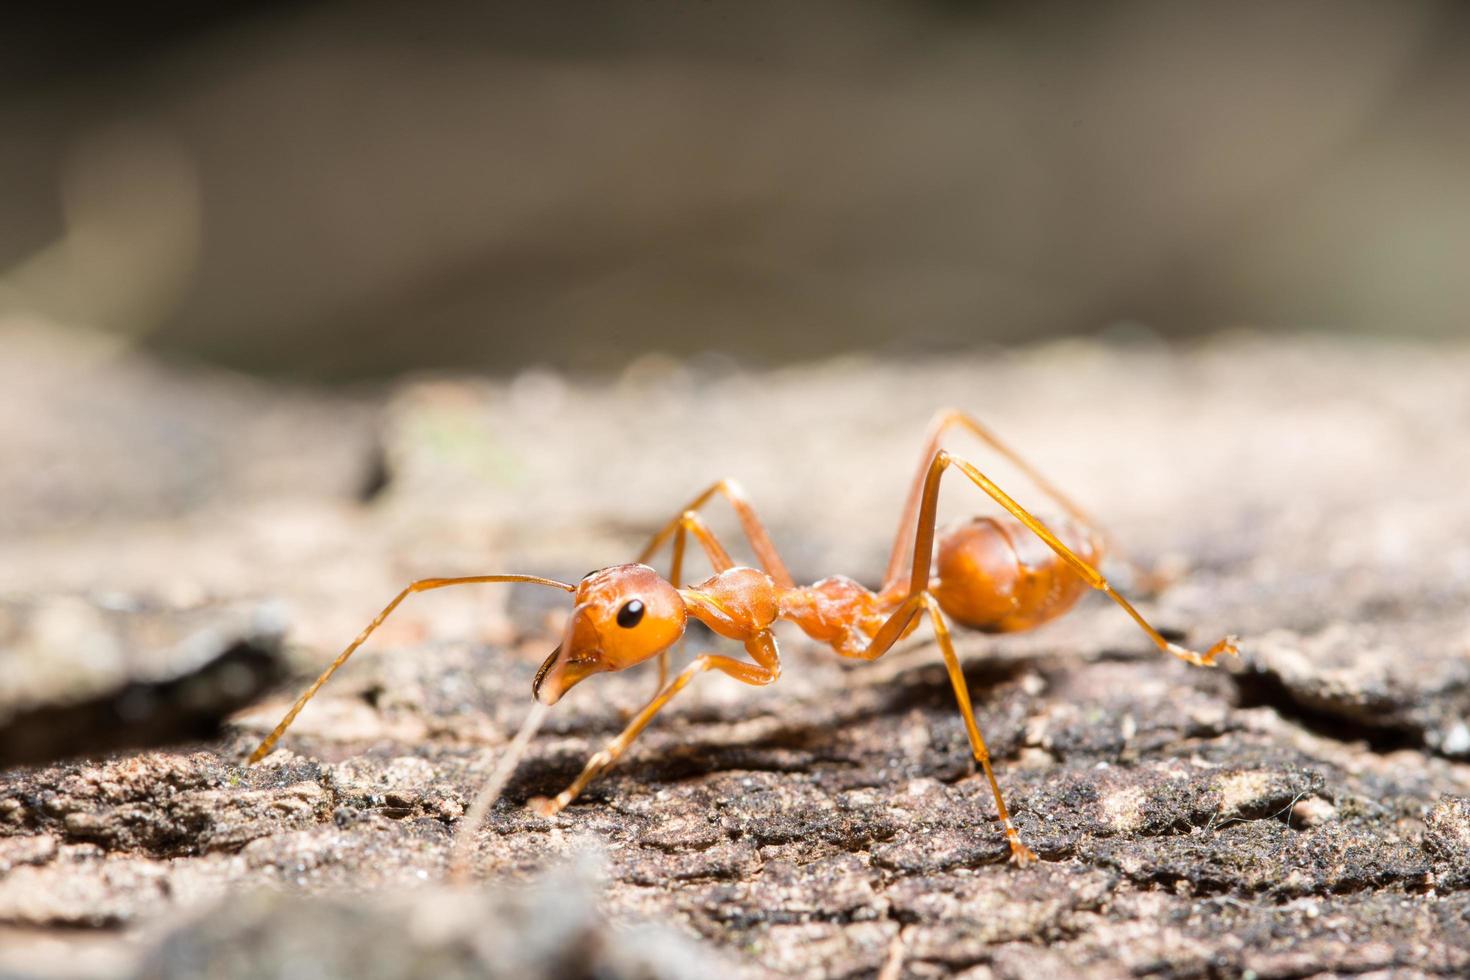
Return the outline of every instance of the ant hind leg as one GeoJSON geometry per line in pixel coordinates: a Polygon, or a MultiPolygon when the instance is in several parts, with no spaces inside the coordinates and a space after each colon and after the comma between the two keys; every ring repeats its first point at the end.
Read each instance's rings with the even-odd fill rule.
{"type": "Polygon", "coordinates": [[[1121,548],[1116,539],[1086,511],[973,415],[958,409],[946,409],[935,414],[928,427],[920,456],[920,465],[911,483],[890,555],[881,590],[885,593],[897,588],[910,555],[908,548],[913,541],[919,518],[926,471],[951,430],[958,429],[969,433],[996,454],[1010,463],[1048,499],[1071,519],[1098,539],[1111,559],[1128,569],[1130,585],[1150,595],[1160,593],[1173,581],[1175,573],[1159,568],[1147,568],[1121,548]]]}
{"type": "Polygon", "coordinates": [[[1219,655],[1238,655],[1237,637],[1229,634],[1201,654],[1167,640],[1121,593],[1117,592],[1097,568],[1070,549],[1049,529],[971,463],[942,449],[935,454],[925,478],[922,497],[921,515],[915,537],[914,558],[910,582],[910,592],[915,594],[926,591],[935,534],[935,515],[941,478],[948,467],[955,466],[973,483],[1040,539],[1092,588],[1102,592],[1128,614],[1161,651],[1197,666],[1213,666],[1219,655]]]}

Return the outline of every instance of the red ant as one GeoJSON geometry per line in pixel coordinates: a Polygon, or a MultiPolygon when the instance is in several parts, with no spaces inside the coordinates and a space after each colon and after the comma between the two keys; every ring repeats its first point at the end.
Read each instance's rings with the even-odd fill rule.
{"type": "Polygon", "coordinates": [[[1201,655],[1168,641],[1097,571],[1106,540],[1088,516],[976,420],[960,411],[946,411],[932,422],[880,590],[875,592],[850,579],[836,575],[806,586],[797,586],[749,502],[734,481],[722,480],[704,491],[650,541],[637,562],[593,571],[575,585],[530,575],[490,575],[415,581],[394,598],[308,689],[248,759],[253,764],[266,755],[312,696],[409,594],[455,585],[523,581],[572,592],[575,604],[561,642],[537,671],[531,690],[541,705],[553,705],[571,688],[593,674],[622,670],[658,657],[659,690],[618,736],[591,757],[575,780],[556,797],[531,801],[541,815],[552,816],[570,804],[592,780],[610,768],[657,713],[699,674],[714,669],[749,685],[767,685],[779,679],[781,664],[771,626],[781,618],[846,657],[872,661],[884,655],[927,614],[942,654],[975,757],[989,782],[1015,863],[1036,861],[1009,818],[944,616],[975,630],[1000,633],[1032,629],[1067,612],[1090,586],[1120,605],[1161,650],[1198,666],[1210,666],[1219,654],[1237,654],[1235,637],[1227,636],[1201,655]],[[1068,516],[1051,529],[1035,518],[971,463],[939,447],[946,432],[955,426],[968,430],[1021,471],[1068,516]],[[1008,517],[977,517],[949,529],[936,541],[936,509],[942,476],[953,466],[1006,510],[1008,517]],[[691,615],[719,635],[742,642],[750,660],[703,653],[669,681],[666,654],[681,638],[691,615]],[[737,566],[698,513],[714,497],[723,496],[733,508],[761,567],[737,566]],[[681,587],[684,550],[691,534],[706,552],[716,574],[694,585],[681,587]],[[668,580],[645,563],[672,537],[672,565],[668,580]],[[1049,551],[1029,546],[1033,534],[1049,551]]]}

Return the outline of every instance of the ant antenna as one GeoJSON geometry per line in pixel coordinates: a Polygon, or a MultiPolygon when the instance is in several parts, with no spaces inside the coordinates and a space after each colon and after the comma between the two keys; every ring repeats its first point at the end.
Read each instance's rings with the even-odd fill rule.
{"type": "Polygon", "coordinates": [[[278,725],[257,747],[248,758],[247,765],[256,764],[271,752],[279,739],[314,695],[406,598],[412,594],[452,586],[491,583],[529,583],[557,588],[574,594],[577,586],[544,577],[516,574],[501,574],[425,579],[413,582],[399,593],[324,671],[314,683],[301,695],[278,725]]]}

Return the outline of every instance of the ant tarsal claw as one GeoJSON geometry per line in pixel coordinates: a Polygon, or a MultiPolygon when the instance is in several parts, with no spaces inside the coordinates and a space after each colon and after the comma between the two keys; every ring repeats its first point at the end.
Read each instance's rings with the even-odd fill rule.
{"type": "Polygon", "coordinates": [[[1214,666],[1217,657],[1221,655],[1239,656],[1238,639],[1235,635],[1228,635],[1201,654],[1170,642],[1167,647],[1168,652],[1193,665],[1205,667],[1214,666]]]}
{"type": "Polygon", "coordinates": [[[1206,656],[1211,658],[1223,654],[1238,657],[1239,653],[1238,645],[1239,637],[1233,634],[1228,634],[1207,651],[1206,656]]]}
{"type": "Polygon", "coordinates": [[[1038,856],[1022,842],[1019,834],[1009,817],[1005,815],[1003,822],[1006,837],[1011,850],[1010,861],[1020,868],[1038,861],[1038,856]]]}
{"type": "Polygon", "coordinates": [[[1009,860],[1018,867],[1024,867],[1040,860],[1035,852],[1018,840],[1010,840],[1011,852],[1009,860]]]}

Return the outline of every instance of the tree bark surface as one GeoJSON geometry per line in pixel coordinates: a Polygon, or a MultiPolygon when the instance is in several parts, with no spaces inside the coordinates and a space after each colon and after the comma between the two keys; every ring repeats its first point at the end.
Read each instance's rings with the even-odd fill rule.
{"type": "MultiPolygon", "coordinates": [[[[1470,355],[1464,348],[1235,337],[1184,350],[1064,344],[1004,355],[895,363],[855,359],[761,374],[646,359],[615,382],[527,372],[507,382],[436,377],[351,396],[253,383],[20,334],[0,372],[0,435],[14,445],[0,499],[7,542],[0,564],[0,731],[17,764],[0,771],[0,974],[58,976],[255,976],[292,969],[351,976],[1162,976],[1463,975],[1470,967],[1470,355]],[[299,689],[290,682],[237,712],[278,669],[307,680],[412,578],[514,571],[568,578],[634,557],[646,538],[717,477],[740,479],[799,579],[842,573],[872,584],[880,572],[928,415],[949,404],[974,411],[1101,520],[1131,557],[1173,579],[1138,605],[1160,628],[1201,650],[1227,631],[1242,635],[1240,659],[1202,670],[1165,658],[1102,596],[1033,634],[957,634],[976,709],[1017,824],[1042,861],[1014,868],[927,629],[876,663],[856,665],[783,630],[784,678],[765,690],[706,675],[672,703],[615,769],[554,820],[533,815],[525,800],[559,791],[654,690],[652,668],[589,679],[555,708],[477,838],[472,886],[444,880],[462,813],[530,706],[530,681],[566,614],[565,595],[531,587],[478,586],[413,597],[321,694],[262,765],[242,763],[299,689]],[[254,653],[244,674],[219,656],[254,653]]],[[[952,444],[1027,503],[1038,497],[976,445],[952,444]]],[[[948,517],[994,509],[958,477],[944,489],[948,517]]],[[[714,505],[708,518],[739,560],[750,560],[732,517],[714,505]]],[[[675,663],[725,642],[693,630],[675,663]]]]}

